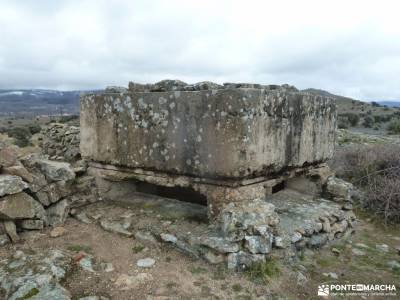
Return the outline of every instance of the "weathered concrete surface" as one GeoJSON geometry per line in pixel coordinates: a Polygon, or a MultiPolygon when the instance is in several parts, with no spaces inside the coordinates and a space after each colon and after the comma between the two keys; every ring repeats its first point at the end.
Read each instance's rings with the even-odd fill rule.
{"type": "Polygon", "coordinates": [[[86,158],[103,163],[163,172],[213,178],[249,178],[276,173],[288,168],[300,167],[325,161],[332,156],[334,146],[336,121],[336,107],[332,99],[297,92],[248,88],[228,88],[218,90],[108,93],[100,95],[86,95],[81,98],[81,153],[86,158]]]}

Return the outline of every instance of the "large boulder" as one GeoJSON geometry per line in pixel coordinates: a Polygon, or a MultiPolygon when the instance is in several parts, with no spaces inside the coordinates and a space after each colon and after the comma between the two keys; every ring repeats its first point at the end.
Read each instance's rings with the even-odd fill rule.
{"type": "Polygon", "coordinates": [[[22,165],[18,164],[20,165],[16,165],[8,167],[4,167],[2,171],[3,174],[5,174],[17,176],[21,177],[23,180],[29,183],[32,183],[34,179],[33,180],[33,175],[22,165]]]}
{"type": "Polygon", "coordinates": [[[279,218],[275,210],[275,206],[260,199],[256,199],[250,202],[236,203],[229,203],[221,212],[217,220],[217,224],[225,235],[229,235],[238,231],[245,231],[252,232],[261,231],[260,228],[266,228],[262,234],[266,234],[268,231],[268,226],[273,227],[279,223],[279,218]]]}
{"type": "Polygon", "coordinates": [[[329,177],[326,183],[326,193],[329,198],[333,200],[338,202],[347,201],[352,201],[354,197],[355,197],[357,193],[355,187],[350,183],[338,178],[334,176],[330,176],[332,177],[329,177]]]}
{"type": "Polygon", "coordinates": [[[10,195],[3,197],[0,201],[0,219],[6,220],[13,219],[33,219],[35,218],[45,220],[46,218],[44,209],[41,204],[24,192],[19,193],[10,195]]]}
{"type": "Polygon", "coordinates": [[[48,160],[37,160],[36,163],[37,167],[42,171],[46,178],[49,182],[62,181],[67,181],[72,180],[75,178],[75,174],[70,164],[69,163],[52,161],[48,160]]]}
{"type": "Polygon", "coordinates": [[[48,221],[48,225],[51,226],[55,226],[60,225],[64,223],[68,215],[70,208],[70,207],[67,200],[65,199],[64,199],[50,206],[46,209],[48,221]]]}
{"type": "Polygon", "coordinates": [[[44,206],[48,206],[53,203],[55,203],[62,199],[71,194],[71,186],[65,181],[57,181],[46,186],[36,193],[37,197],[37,198],[44,206]]]}
{"type": "Polygon", "coordinates": [[[20,192],[28,187],[27,183],[24,182],[21,178],[21,177],[10,175],[1,175],[0,173],[0,197],[7,195],[15,194],[20,192]]]}
{"type": "Polygon", "coordinates": [[[6,167],[10,167],[15,165],[16,163],[17,165],[17,159],[18,155],[16,150],[10,147],[6,147],[8,146],[4,147],[0,147],[0,169],[6,167]]]}

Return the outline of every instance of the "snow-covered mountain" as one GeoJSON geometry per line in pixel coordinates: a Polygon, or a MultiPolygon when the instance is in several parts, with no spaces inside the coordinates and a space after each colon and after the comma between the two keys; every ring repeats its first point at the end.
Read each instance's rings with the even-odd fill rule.
{"type": "Polygon", "coordinates": [[[40,114],[61,114],[59,113],[75,114],[79,113],[79,98],[80,94],[88,91],[63,91],[39,89],[20,89],[16,90],[8,89],[0,89],[0,115],[29,114],[37,115],[40,114]]]}

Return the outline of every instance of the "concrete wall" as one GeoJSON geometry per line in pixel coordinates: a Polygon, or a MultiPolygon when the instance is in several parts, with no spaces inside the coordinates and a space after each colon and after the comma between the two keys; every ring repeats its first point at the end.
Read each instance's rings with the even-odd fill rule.
{"type": "Polygon", "coordinates": [[[223,178],[239,178],[252,177],[279,172],[287,168],[319,163],[328,160],[333,154],[336,123],[336,106],[332,99],[296,92],[280,91],[246,88],[193,91],[107,93],[99,95],[86,95],[81,97],[81,153],[86,158],[103,163],[204,177],[223,178]]]}

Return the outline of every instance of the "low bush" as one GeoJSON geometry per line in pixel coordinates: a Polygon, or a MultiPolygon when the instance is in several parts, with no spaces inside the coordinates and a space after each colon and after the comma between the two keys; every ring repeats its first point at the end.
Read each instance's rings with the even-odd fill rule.
{"type": "Polygon", "coordinates": [[[397,120],[392,120],[389,124],[387,129],[390,134],[400,134],[400,119],[395,119],[397,120]]]}
{"type": "Polygon", "coordinates": [[[281,270],[279,264],[276,259],[270,258],[269,258],[264,262],[260,262],[252,264],[252,265],[245,270],[245,273],[250,280],[257,283],[263,284],[268,283],[271,279],[272,278],[277,277],[281,274],[281,270]]]}
{"type": "Polygon", "coordinates": [[[41,130],[41,126],[37,124],[31,124],[27,126],[29,127],[28,128],[30,132],[32,135],[40,132],[41,130]]]}
{"type": "Polygon", "coordinates": [[[353,127],[357,126],[360,120],[360,115],[355,113],[345,113],[340,115],[339,116],[339,120],[342,119],[347,119],[346,123],[347,122],[353,127]]]}
{"type": "Polygon", "coordinates": [[[338,117],[338,128],[341,129],[345,129],[349,128],[350,124],[350,123],[346,117],[338,117]]]}
{"type": "Polygon", "coordinates": [[[30,132],[29,128],[20,126],[22,127],[15,127],[9,130],[8,132],[8,136],[14,138],[15,142],[16,145],[20,147],[25,147],[31,145],[30,140],[32,136],[31,132],[30,132]]]}
{"type": "Polygon", "coordinates": [[[361,117],[357,114],[353,113],[348,113],[347,116],[350,123],[353,127],[358,125],[360,118],[361,117]]]}
{"type": "Polygon", "coordinates": [[[369,146],[361,145],[344,147],[337,150],[333,159],[330,164],[338,176],[343,178],[351,182],[358,187],[365,191],[365,196],[360,202],[361,207],[368,210],[378,216],[383,217],[385,222],[400,222],[400,145],[384,144],[386,145],[377,145],[369,146]]]}
{"type": "Polygon", "coordinates": [[[367,115],[364,119],[363,124],[364,127],[368,128],[372,128],[372,127],[374,123],[374,121],[372,117],[368,116],[367,115]]]}

